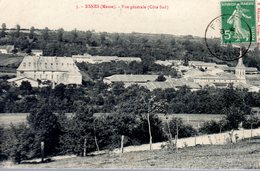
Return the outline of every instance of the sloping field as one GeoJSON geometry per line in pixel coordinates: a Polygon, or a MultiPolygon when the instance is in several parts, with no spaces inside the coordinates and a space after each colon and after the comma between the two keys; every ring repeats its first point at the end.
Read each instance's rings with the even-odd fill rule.
{"type": "Polygon", "coordinates": [[[13,65],[18,67],[21,62],[22,62],[23,58],[24,57],[11,55],[6,55],[0,54],[0,66],[2,66],[13,65]]]}
{"type": "Polygon", "coordinates": [[[5,127],[9,127],[11,123],[14,125],[16,125],[22,123],[26,123],[27,121],[26,119],[28,114],[30,113],[0,113],[0,125],[3,125],[5,127]]]}
{"type": "MultiPolygon", "coordinates": [[[[205,122],[212,120],[218,121],[222,119],[225,115],[217,114],[168,114],[168,119],[170,120],[175,117],[176,118],[181,118],[184,122],[185,123],[192,125],[194,128],[198,128],[199,127],[205,122]]],[[[166,122],[166,116],[163,114],[157,114],[157,115],[162,121],[166,122]]]]}
{"type": "Polygon", "coordinates": [[[5,168],[175,168],[198,169],[260,169],[260,139],[254,139],[250,141],[246,140],[234,144],[220,145],[210,145],[191,147],[180,149],[176,152],[175,150],[169,149],[146,151],[124,153],[122,154],[108,153],[96,156],[80,157],[75,157],[55,159],[51,162],[42,164],[37,162],[31,163],[28,161],[16,166],[10,162],[6,162],[0,163],[0,167],[5,168]]]}

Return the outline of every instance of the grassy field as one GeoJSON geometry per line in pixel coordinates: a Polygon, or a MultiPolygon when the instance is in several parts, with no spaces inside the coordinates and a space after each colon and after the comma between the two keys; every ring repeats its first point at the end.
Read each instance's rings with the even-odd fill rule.
{"type": "Polygon", "coordinates": [[[10,162],[6,162],[0,163],[0,167],[5,168],[176,168],[199,169],[260,169],[260,139],[254,139],[250,141],[248,140],[234,144],[212,146],[212,145],[191,147],[187,148],[179,149],[178,152],[169,149],[137,152],[132,152],[121,154],[108,153],[96,156],[80,157],[74,157],[56,160],[44,164],[25,162],[19,165],[15,165],[10,162]]]}
{"type": "MultiPolygon", "coordinates": [[[[194,128],[198,128],[199,125],[202,125],[202,123],[207,121],[214,120],[219,121],[223,116],[224,115],[206,114],[171,114],[170,116],[169,114],[169,119],[170,119],[174,117],[182,118],[185,123],[191,124],[194,128]]],[[[1,114],[0,112],[0,125],[2,124],[6,125],[10,125],[10,123],[16,124],[23,123],[26,119],[26,115],[27,117],[28,113],[15,113],[1,114]]],[[[159,118],[165,122],[166,120],[164,115],[158,114],[159,118]]]]}
{"type": "MultiPolygon", "coordinates": [[[[191,125],[195,128],[197,128],[203,124],[204,122],[212,120],[218,121],[222,119],[224,115],[216,114],[169,114],[168,117],[170,119],[175,118],[173,117],[182,118],[183,122],[191,125]]],[[[158,116],[161,120],[166,121],[166,118],[164,114],[158,114],[158,116]]]]}
{"type": "Polygon", "coordinates": [[[28,114],[29,113],[3,113],[5,114],[1,113],[0,114],[0,125],[4,125],[2,126],[6,127],[10,126],[11,122],[14,126],[15,125],[22,123],[26,123],[27,122],[26,118],[28,114]]]}
{"type": "Polygon", "coordinates": [[[22,62],[23,58],[24,57],[12,55],[7,55],[1,54],[0,57],[0,66],[4,66],[11,65],[20,66],[18,65],[22,62]]]}

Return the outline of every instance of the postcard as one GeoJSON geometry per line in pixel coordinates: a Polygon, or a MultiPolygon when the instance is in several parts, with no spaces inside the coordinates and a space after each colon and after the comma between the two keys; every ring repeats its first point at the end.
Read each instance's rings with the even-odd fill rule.
{"type": "Polygon", "coordinates": [[[148,169],[260,169],[260,0],[22,0],[0,0],[0,169],[9,169],[148,169]]]}

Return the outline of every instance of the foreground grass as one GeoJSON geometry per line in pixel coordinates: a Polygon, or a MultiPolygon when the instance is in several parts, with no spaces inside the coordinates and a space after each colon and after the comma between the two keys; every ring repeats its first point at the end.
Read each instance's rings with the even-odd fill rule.
{"type": "Polygon", "coordinates": [[[0,164],[0,167],[11,168],[177,168],[200,169],[260,169],[260,139],[253,139],[255,140],[248,141],[248,140],[234,144],[222,145],[212,145],[191,147],[177,150],[178,152],[169,149],[148,151],[138,152],[131,152],[122,154],[118,154],[110,153],[97,156],[79,157],[75,157],[49,162],[51,163],[35,164],[24,164],[16,165],[5,162],[0,164]]]}

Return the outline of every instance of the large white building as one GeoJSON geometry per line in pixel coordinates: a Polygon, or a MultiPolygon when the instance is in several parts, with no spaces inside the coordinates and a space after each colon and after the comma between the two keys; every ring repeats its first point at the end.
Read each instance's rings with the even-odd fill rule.
{"type": "Polygon", "coordinates": [[[115,62],[122,61],[128,63],[135,61],[136,62],[141,62],[141,58],[135,57],[126,57],[110,56],[94,56],[87,54],[83,55],[73,55],[72,57],[74,61],[79,62],[84,62],[94,64],[102,63],[107,62],[115,62]]]}
{"type": "Polygon", "coordinates": [[[82,76],[78,68],[75,63],[71,57],[58,57],[36,56],[25,56],[23,60],[17,70],[17,77],[13,79],[8,80],[8,82],[18,86],[24,80],[31,82],[32,86],[36,87],[36,81],[40,82],[49,80],[53,83],[58,84],[62,83],[65,84],[75,84],[79,85],[82,84],[82,76]]]}

